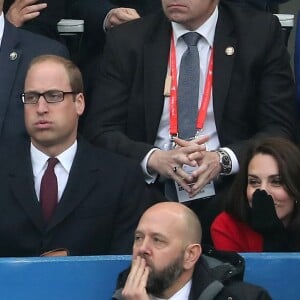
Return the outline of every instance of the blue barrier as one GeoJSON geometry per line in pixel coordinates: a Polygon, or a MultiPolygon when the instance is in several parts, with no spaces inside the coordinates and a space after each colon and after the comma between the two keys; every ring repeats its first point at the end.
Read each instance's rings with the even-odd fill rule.
{"type": "Polygon", "coordinates": [[[244,280],[261,286],[268,290],[273,300],[299,300],[300,298],[299,273],[300,275],[300,253],[242,253],[241,255],[245,258],[246,266],[244,280]]]}
{"type": "MultiPolygon", "coordinates": [[[[92,256],[88,257],[59,257],[27,258],[0,258],[0,300],[55,300],[59,299],[66,300],[106,300],[110,299],[113,291],[118,273],[130,264],[131,256],[92,256]]],[[[266,288],[269,292],[274,300],[295,300],[300,298],[300,287],[298,281],[300,271],[300,253],[243,253],[242,255],[246,261],[246,265],[245,280],[252,283],[258,284],[266,288]]]]}
{"type": "Polygon", "coordinates": [[[117,276],[119,272],[130,264],[130,256],[102,256],[74,257],[70,257],[16,258],[0,258],[0,299],[3,300],[106,300],[110,299],[115,286],[117,276]]]}

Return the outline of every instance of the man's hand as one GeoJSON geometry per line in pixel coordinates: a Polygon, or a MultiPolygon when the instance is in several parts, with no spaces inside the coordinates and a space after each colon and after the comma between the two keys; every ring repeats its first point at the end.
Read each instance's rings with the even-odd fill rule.
{"type": "Polygon", "coordinates": [[[220,174],[221,170],[221,166],[219,162],[219,156],[216,152],[204,151],[202,154],[202,158],[198,162],[199,168],[192,172],[192,176],[193,176],[195,182],[192,187],[192,190],[190,194],[190,197],[194,197],[203,187],[220,174]]]}
{"type": "Polygon", "coordinates": [[[123,289],[122,294],[123,299],[128,300],[149,300],[149,296],[147,294],[146,287],[149,273],[149,269],[146,265],[145,259],[140,257],[141,256],[137,256],[134,260],[133,258],[131,269],[126,281],[125,285],[123,289]]]}
{"type": "Polygon", "coordinates": [[[208,137],[201,137],[203,138],[191,141],[185,141],[178,138],[174,139],[175,143],[179,146],[174,149],[166,151],[161,150],[157,150],[153,152],[148,161],[148,169],[154,171],[162,176],[172,179],[182,186],[189,194],[192,191],[190,186],[188,184],[194,181],[194,177],[190,174],[184,171],[182,167],[184,165],[188,165],[192,167],[197,167],[198,165],[197,161],[201,160],[203,151],[205,150],[205,143],[208,139],[208,137]]]}
{"type": "Polygon", "coordinates": [[[135,9],[129,8],[119,7],[121,8],[115,8],[111,10],[110,11],[106,19],[105,28],[108,29],[112,28],[113,27],[129,21],[140,18],[140,16],[135,9]]]}
{"type": "Polygon", "coordinates": [[[47,7],[47,3],[34,4],[39,0],[15,0],[13,4],[10,7],[6,14],[6,17],[10,23],[11,23],[17,27],[21,27],[24,23],[35,18],[40,15],[40,11],[46,8],[47,7]]]}
{"type": "MultiPolygon", "coordinates": [[[[206,151],[204,147],[203,151],[195,153],[191,153],[187,158],[191,161],[195,161],[197,162],[196,166],[199,166],[191,174],[192,177],[189,182],[195,182],[190,188],[189,194],[191,198],[195,196],[204,186],[219,175],[221,171],[221,167],[219,161],[219,155],[215,152],[206,151]]],[[[178,139],[176,139],[176,144],[182,147],[187,147],[191,142],[178,139]]],[[[193,141],[195,143],[203,143],[203,139],[197,139],[193,141]]]]}

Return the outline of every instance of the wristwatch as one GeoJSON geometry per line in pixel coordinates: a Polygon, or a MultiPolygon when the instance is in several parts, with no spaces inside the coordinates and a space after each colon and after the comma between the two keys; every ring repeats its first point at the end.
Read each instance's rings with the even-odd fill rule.
{"type": "Polygon", "coordinates": [[[214,152],[218,153],[219,157],[219,162],[221,166],[221,170],[220,175],[226,175],[230,174],[230,173],[232,169],[232,163],[231,159],[229,155],[226,151],[222,149],[219,149],[214,152]]]}

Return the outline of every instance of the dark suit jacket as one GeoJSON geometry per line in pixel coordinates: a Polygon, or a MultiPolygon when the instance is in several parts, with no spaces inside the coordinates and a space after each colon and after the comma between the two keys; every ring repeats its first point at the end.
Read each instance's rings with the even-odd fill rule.
{"type": "Polygon", "coordinates": [[[81,53],[81,58],[80,62],[82,66],[86,61],[91,59],[91,56],[95,56],[99,55],[102,50],[105,39],[105,33],[103,29],[103,22],[106,16],[110,9],[115,7],[107,0],[76,0],[71,4],[69,5],[68,12],[70,18],[77,19],[84,19],[84,30],[81,53]]]}
{"type": "Polygon", "coordinates": [[[23,108],[23,104],[20,98],[20,94],[23,92],[24,86],[24,81],[27,69],[30,62],[34,57],[44,54],[54,54],[66,57],[69,56],[66,48],[61,44],[55,41],[33,33],[12,26],[9,22],[5,22],[3,38],[2,39],[0,55],[0,67],[1,65],[0,79],[0,144],[9,139],[23,138],[27,136],[24,125],[23,108]]]}
{"type": "Polygon", "coordinates": [[[73,18],[84,19],[85,23],[83,40],[82,45],[82,57],[80,62],[82,66],[86,61],[91,59],[91,56],[96,56],[101,53],[105,42],[105,34],[103,28],[103,23],[106,16],[110,10],[116,7],[128,7],[136,9],[142,17],[143,16],[155,11],[161,7],[161,0],[117,0],[113,1],[107,0],[76,0],[69,4],[69,16],[73,18]]]}
{"type": "Polygon", "coordinates": [[[2,149],[0,177],[0,237],[1,243],[0,256],[35,256],[52,249],[64,247],[70,250],[71,255],[124,254],[131,253],[134,231],[141,214],[148,206],[154,202],[143,180],[139,165],[123,157],[112,154],[92,146],[83,139],[79,139],[77,152],[73,163],[65,190],[53,216],[48,226],[44,226],[40,206],[34,188],[33,174],[28,143],[22,145],[18,144],[14,148],[2,149]]]}
{"type": "Polygon", "coordinates": [[[111,0],[110,2],[115,5],[119,7],[128,7],[136,9],[141,16],[144,16],[148,14],[156,11],[161,8],[161,0],[142,0],[144,1],[136,0],[111,0]]]}
{"type": "MultiPolygon", "coordinates": [[[[219,6],[219,15],[215,32],[214,47],[213,103],[216,126],[221,146],[231,148],[240,160],[247,140],[257,136],[268,135],[275,135],[292,138],[294,134],[294,84],[287,51],[282,38],[280,25],[277,18],[268,13],[239,7],[221,2],[219,6]],[[229,46],[234,47],[234,55],[226,55],[225,50],[229,46]]],[[[107,35],[107,42],[103,57],[103,62],[93,95],[84,130],[85,134],[94,143],[116,152],[135,159],[140,162],[152,147],[156,137],[164,102],[163,92],[168,63],[171,29],[170,23],[161,12],[123,25],[110,30],[107,35]]]]}
{"type": "Polygon", "coordinates": [[[161,8],[161,0],[118,0],[114,1],[106,0],[76,0],[69,4],[69,18],[84,19],[84,32],[81,44],[79,56],[77,62],[83,74],[86,97],[86,107],[89,107],[90,92],[92,89],[93,84],[95,80],[95,74],[97,73],[99,66],[99,61],[101,58],[106,35],[103,29],[103,23],[106,16],[110,10],[116,7],[130,7],[136,9],[142,17],[161,8]]]}

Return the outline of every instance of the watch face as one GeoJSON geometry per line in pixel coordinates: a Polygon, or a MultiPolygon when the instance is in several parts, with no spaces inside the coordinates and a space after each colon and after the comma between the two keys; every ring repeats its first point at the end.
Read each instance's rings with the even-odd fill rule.
{"type": "Polygon", "coordinates": [[[230,161],[229,157],[225,155],[225,156],[222,157],[222,163],[227,166],[230,164],[230,161]]]}

